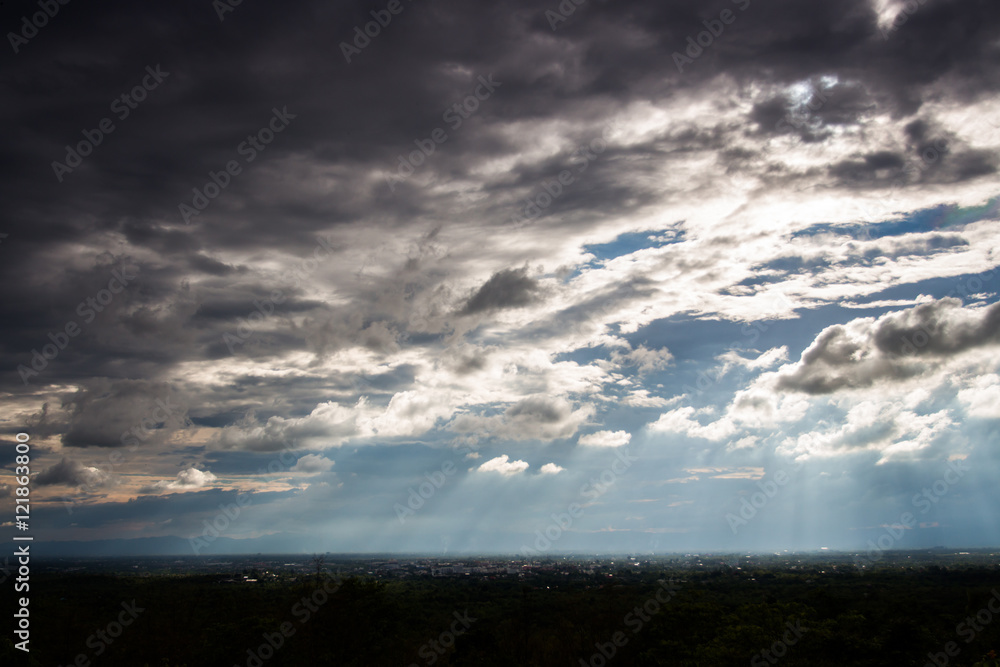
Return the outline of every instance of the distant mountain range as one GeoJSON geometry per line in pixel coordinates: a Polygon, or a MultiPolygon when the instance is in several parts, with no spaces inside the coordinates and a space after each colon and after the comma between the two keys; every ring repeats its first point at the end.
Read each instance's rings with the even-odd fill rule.
{"type": "MultiPolygon", "coordinates": [[[[31,543],[31,554],[40,558],[121,556],[200,555],[275,553],[303,552],[302,537],[283,534],[275,534],[256,538],[238,539],[220,537],[209,543],[204,543],[196,554],[189,539],[171,536],[125,539],[111,539],[88,541],[63,541],[51,542],[37,541],[31,543]]],[[[315,551],[327,551],[317,543],[315,551]]]]}

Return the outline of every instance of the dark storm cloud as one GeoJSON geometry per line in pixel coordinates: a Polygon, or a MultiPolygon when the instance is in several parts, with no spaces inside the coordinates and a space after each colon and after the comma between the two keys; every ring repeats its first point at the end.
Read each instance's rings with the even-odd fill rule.
{"type": "MultiPolygon", "coordinates": [[[[254,299],[262,301],[268,298],[269,292],[262,288],[256,293],[252,293],[230,296],[235,290],[219,293],[218,295],[206,296],[188,322],[197,325],[205,325],[207,321],[218,320],[232,323],[241,318],[245,318],[254,308],[252,303],[254,299]]],[[[274,304],[274,315],[279,316],[287,314],[302,313],[321,308],[325,305],[321,301],[309,300],[298,301],[293,299],[283,298],[281,304],[274,304]]]]}
{"type": "Polygon", "coordinates": [[[886,316],[873,331],[872,339],[877,349],[888,355],[897,356],[913,353],[920,354],[948,356],[973,348],[1000,342],[1000,302],[968,313],[964,312],[960,299],[951,298],[921,305],[893,316],[886,316]]]}
{"type": "Polygon", "coordinates": [[[63,445],[73,447],[136,447],[144,443],[150,444],[162,441],[165,434],[188,425],[187,406],[177,402],[177,393],[169,384],[145,381],[96,379],[65,399],[66,406],[71,410],[69,421],[62,436],[63,445]]]}
{"type": "Polygon", "coordinates": [[[89,488],[95,488],[105,485],[109,479],[108,474],[103,472],[98,469],[85,466],[79,462],[64,457],[60,462],[44,470],[35,477],[34,483],[40,486],[58,485],[67,486],[85,486],[89,488]]]}
{"type": "Polygon", "coordinates": [[[945,298],[909,309],[885,315],[872,322],[861,320],[845,325],[834,325],[823,330],[802,354],[800,361],[789,370],[777,375],[776,388],[786,391],[798,391],[810,394],[828,394],[842,389],[867,387],[879,382],[905,379],[922,373],[947,358],[976,348],[1000,343],[1000,302],[985,308],[964,308],[959,298],[945,298]]]}
{"type": "Polygon", "coordinates": [[[989,151],[969,147],[951,132],[942,132],[935,136],[928,136],[922,128],[918,137],[911,132],[915,125],[926,129],[925,121],[915,121],[905,128],[906,153],[883,151],[868,154],[842,161],[830,166],[829,172],[841,185],[869,189],[892,188],[911,183],[933,184],[938,183],[957,183],[995,173],[998,163],[996,155],[989,151]]]}
{"type": "Polygon", "coordinates": [[[453,349],[447,358],[447,362],[452,370],[457,374],[461,376],[476,372],[485,368],[487,364],[490,354],[496,351],[496,348],[474,348],[470,346],[461,346],[457,349],[453,349]]]}
{"type": "MultiPolygon", "coordinates": [[[[515,268],[497,273],[464,301],[450,292],[454,258],[420,251],[356,290],[354,303],[335,308],[293,289],[264,329],[233,351],[221,339],[254,311],[253,300],[287,285],[266,285],[254,276],[260,264],[310,256],[320,234],[373,221],[395,234],[432,224],[468,209],[424,185],[471,179],[482,165],[512,156],[509,169],[493,172],[474,187],[486,196],[484,228],[507,223],[519,203],[572,163],[572,149],[535,162],[520,158],[536,140],[511,129],[558,120],[578,146],[600,137],[606,118],[635,104],[669,102],[707,86],[722,72],[742,87],[758,84],[775,90],[806,80],[813,90],[802,103],[780,93],[748,111],[748,127],[678,122],[658,135],[603,151],[535,223],[555,232],[583,231],[613,215],[639,211],[663,194],[656,165],[696,153],[716,154],[724,168],[757,169],[754,151],[732,146],[745,134],[796,132],[804,139],[822,142],[832,128],[857,125],[873,108],[891,114],[910,161],[940,138],[949,143],[938,164],[921,172],[928,182],[957,182],[994,173],[996,161],[988,152],[963,144],[931,118],[912,124],[929,93],[966,103],[994,94],[1000,7],[985,0],[930,0],[885,40],[868,1],[747,3],[627,0],[586,3],[554,32],[538,2],[500,2],[484,6],[452,1],[413,3],[347,64],[338,44],[369,18],[369,4],[299,3],[288,7],[243,2],[221,22],[209,1],[183,1],[166,5],[69,3],[30,42],[0,64],[6,142],[0,154],[0,195],[5,203],[0,279],[11,288],[4,300],[0,352],[3,390],[21,393],[48,387],[82,386],[68,423],[52,426],[70,446],[110,446],[142,415],[120,387],[139,378],[161,383],[183,364],[234,358],[265,361],[289,351],[306,350],[319,358],[349,348],[388,355],[450,330],[447,317],[526,305],[538,296],[534,280],[515,268]],[[125,262],[139,266],[139,275],[26,385],[16,371],[77,315],[77,305],[106,287],[114,269],[125,262]],[[737,12],[736,21],[682,73],[672,58],[724,8],[737,12]],[[384,177],[438,127],[449,134],[411,178],[391,191],[384,177]],[[243,168],[188,226],[178,210],[233,159],[243,168]],[[115,127],[61,182],[51,167],[105,118],[115,127]],[[448,110],[471,94],[480,75],[502,83],[456,128],[444,118],[448,110]],[[238,147],[267,125],[276,109],[294,117],[250,163],[238,147]],[[115,103],[148,76],[147,66],[165,74],[133,109],[115,103]],[[407,317],[420,297],[427,300],[418,325],[407,317]],[[107,397],[93,388],[109,381],[107,397]]],[[[256,376],[236,373],[230,386],[181,388],[201,418],[216,423],[268,402],[256,376]]],[[[528,333],[554,335],[587,322],[623,302],[647,297],[656,289],[637,278],[567,307],[528,333]]],[[[831,166],[830,178],[847,186],[882,187],[905,156],[872,150],[831,166]]],[[[303,414],[332,393],[341,399],[347,377],[321,383],[301,378],[289,392],[290,409],[303,414]]],[[[764,184],[779,184],[799,176],[774,163],[761,169],[764,184]]],[[[2,11],[6,25],[16,27],[32,3],[7,3],[2,11]]],[[[405,374],[388,380],[385,390],[406,385],[405,374]]],[[[483,362],[473,354],[463,370],[476,370],[483,362]]],[[[348,258],[359,249],[337,248],[348,258]]]]}
{"type": "Polygon", "coordinates": [[[860,124],[864,118],[878,109],[877,96],[856,82],[828,84],[814,79],[804,84],[807,88],[799,99],[788,93],[755,103],[749,118],[756,123],[760,132],[766,134],[797,134],[805,142],[823,141],[830,137],[835,126],[848,126],[860,124]]]}
{"type": "Polygon", "coordinates": [[[508,419],[522,419],[544,423],[554,423],[566,418],[569,412],[566,406],[559,405],[543,397],[533,397],[521,401],[507,409],[504,414],[508,419]]]}
{"type": "Polygon", "coordinates": [[[830,167],[830,174],[842,182],[851,183],[864,183],[870,186],[878,186],[880,181],[884,184],[893,182],[895,178],[899,175],[899,171],[905,163],[903,158],[896,154],[888,152],[880,152],[863,156],[863,159],[842,161],[830,167]]]}
{"type": "Polygon", "coordinates": [[[527,275],[527,268],[520,269],[507,269],[497,272],[472,295],[461,310],[461,314],[467,315],[494,310],[521,307],[529,305],[535,301],[537,292],[539,287],[537,281],[527,275]]]}

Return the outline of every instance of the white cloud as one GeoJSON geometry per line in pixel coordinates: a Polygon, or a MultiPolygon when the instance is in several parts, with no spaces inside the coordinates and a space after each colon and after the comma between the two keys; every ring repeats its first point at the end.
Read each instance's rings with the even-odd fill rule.
{"type": "Polygon", "coordinates": [[[578,441],[578,444],[585,447],[604,447],[611,448],[620,447],[628,444],[631,438],[631,434],[625,431],[599,431],[594,433],[581,436],[578,441]]]}
{"type": "Polygon", "coordinates": [[[543,475],[554,475],[559,473],[565,470],[564,468],[555,464],[550,462],[543,465],[540,469],[540,473],[543,475]]]}
{"type": "Polygon", "coordinates": [[[650,390],[641,389],[630,392],[621,402],[625,405],[632,407],[664,408],[676,403],[682,399],[684,395],[678,395],[668,399],[658,396],[651,395],[650,390]]]}
{"type": "Polygon", "coordinates": [[[701,475],[716,479],[742,479],[757,480],[763,478],[765,474],[764,468],[760,467],[735,467],[731,468],[685,468],[683,471],[695,475],[701,475]]]}
{"type": "Polygon", "coordinates": [[[723,368],[721,372],[723,373],[733,366],[739,366],[751,370],[760,370],[769,368],[780,362],[788,360],[788,350],[787,346],[780,346],[768,350],[753,359],[746,359],[733,349],[717,357],[724,362],[723,368]]]}
{"type": "Polygon", "coordinates": [[[882,464],[894,460],[923,458],[925,452],[929,454],[933,446],[939,441],[952,445],[952,450],[956,450],[954,439],[954,422],[947,411],[943,410],[936,413],[924,415],[916,415],[912,413],[903,413],[903,417],[900,421],[903,437],[882,450],[882,455],[877,464],[882,464]]]}
{"type": "Polygon", "coordinates": [[[203,488],[217,481],[217,477],[212,473],[208,471],[204,471],[194,468],[189,468],[178,473],[175,480],[169,481],[162,480],[143,487],[139,492],[146,493],[163,490],[170,491],[185,491],[203,488]]]}
{"type": "Polygon", "coordinates": [[[168,488],[199,488],[216,481],[217,477],[212,473],[208,471],[203,471],[195,468],[191,468],[178,473],[176,482],[172,482],[168,488]]]}
{"type": "Polygon", "coordinates": [[[326,446],[339,446],[351,438],[371,434],[371,423],[374,416],[372,409],[365,398],[360,398],[354,406],[347,407],[333,401],[318,404],[309,415],[299,418],[270,417],[263,425],[254,423],[251,416],[236,425],[226,427],[218,438],[222,446],[261,451],[278,451],[289,442],[300,441],[305,445],[326,446]]]}
{"type": "Polygon", "coordinates": [[[863,302],[846,302],[840,305],[846,308],[859,309],[867,309],[887,307],[908,306],[913,306],[930,301],[935,300],[931,296],[922,294],[913,299],[904,299],[882,300],[863,302]]]}
{"type": "Polygon", "coordinates": [[[437,391],[405,391],[394,394],[384,413],[371,422],[372,430],[380,436],[415,436],[429,431],[439,419],[447,421],[454,413],[456,400],[449,392],[437,391]]]}
{"type": "Polygon", "coordinates": [[[612,362],[622,367],[636,367],[640,375],[657,370],[662,370],[668,367],[674,358],[667,348],[649,350],[645,345],[641,345],[627,353],[616,351],[612,355],[612,362]]]}
{"type": "Polygon", "coordinates": [[[873,392],[870,397],[859,401],[844,399],[849,408],[839,427],[824,430],[811,424],[806,431],[786,438],[778,448],[778,453],[799,458],[820,457],[825,458],[865,451],[877,452],[881,455],[876,463],[883,464],[892,460],[923,458],[934,455],[934,450],[946,444],[955,450],[956,442],[945,443],[942,438],[949,435],[953,438],[955,424],[947,409],[922,415],[907,409],[901,401],[882,398],[873,392]]]}
{"type": "Polygon", "coordinates": [[[994,324],[1000,315],[1000,304],[982,308],[963,307],[961,299],[945,298],[874,318],[859,318],[844,324],[832,325],[823,330],[803,353],[798,363],[786,365],[771,375],[775,389],[817,395],[905,380],[932,371],[951,358],[982,348],[1000,345],[1000,332],[994,324]]]}
{"type": "Polygon", "coordinates": [[[526,397],[507,407],[502,414],[489,416],[467,415],[460,415],[448,425],[450,430],[466,435],[471,434],[515,440],[553,440],[571,437],[596,412],[593,404],[585,404],[574,410],[572,403],[561,397],[535,394],[526,397]]]}
{"type": "Polygon", "coordinates": [[[518,460],[516,461],[509,461],[508,455],[502,455],[485,462],[479,466],[478,470],[484,472],[496,472],[506,476],[510,476],[524,471],[530,466],[527,462],[518,460]]]}
{"type": "Polygon", "coordinates": [[[308,454],[299,458],[297,462],[289,469],[292,472],[317,473],[330,471],[336,463],[332,460],[315,454],[308,454]]]}
{"type": "Polygon", "coordinates": [[[778,394],[760,383],[754,383],[747,389],[735,391],[733,400],[727,409],[726,416],[743,427],[761,428],[772,427],[780,423],[796,422],[803,418],[810,406],[808,398],[795,394],[778,394]]]}
{"type": "Polygon", "coordinates": [[[713,441],[720,441],[729,437],[738,430],[730,417],[723,417],[704,426],[691,417],[697,412],[693,407],[685,406],[662,414],[656,421],[649,424],[648,429],[653,432],[681,433],[693,437],[702,438],[713,441]]]}
{"type": "Polygon", "coordinates": [[[976,378],[971,387],[961,390],[958,394],[958,399],[967,406],[966,411],[972,417],[991,419],[1000,418],[1000,375],[990,374],[976,378]]]}

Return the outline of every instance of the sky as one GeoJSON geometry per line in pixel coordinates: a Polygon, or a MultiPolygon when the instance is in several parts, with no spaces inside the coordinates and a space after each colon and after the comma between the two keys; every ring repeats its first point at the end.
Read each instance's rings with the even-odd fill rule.
{"type": "MultiPolygon", "coordinates": [[[[14,507],[16,439],[30,438],[31,533],[37,543],[116,541],[110,551],[126,554],[138,538],[173,538],[191,553],[284,551],[560,554],[815,550],[864,551],[872,561],[887,549],[1000,544],[1000,334],[999,275],[1000,5],[986,0],[692,1],[464,2],[436,0],[285,4],[183,0],[168,4],[68,3],[46,17],[34,2],[3,3],[8,51],[0,61],[4,139],[0,154],[0,274],[5,288],[0,319],[0,499],[14,507]]],[[[16,533],[10,513],[0,531],[16,533]]]]}

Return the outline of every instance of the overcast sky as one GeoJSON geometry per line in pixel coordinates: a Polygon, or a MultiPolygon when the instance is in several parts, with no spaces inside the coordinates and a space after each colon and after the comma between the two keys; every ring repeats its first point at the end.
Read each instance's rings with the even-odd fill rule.
{"type": "Polygon", "coordinates": [[[563,552],[742,550],[997,545],[1000,501],[1000,311],[997,274],[1000,116],[1000,7],[993,0],[827,0],[461,2],[445,0],[284,4],[183,1],[170,3],[69,3],[49,18],[30,2],[3,3],[7,54],[0,60],[2,333],[0,337],[4,495],[12,499],[15,433],[31,434],[35,540],[47,541],[172,536],[213,542],[206,520],[231,539],[278,538],[290,551],[563,552]]]}

